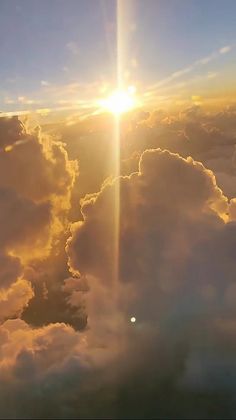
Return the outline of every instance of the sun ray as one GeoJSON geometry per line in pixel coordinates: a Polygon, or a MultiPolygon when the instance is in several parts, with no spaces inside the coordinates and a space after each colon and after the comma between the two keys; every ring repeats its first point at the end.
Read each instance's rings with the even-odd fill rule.
{"type": "MultiPolygon", "coordinates": [[[[114,115],[114,158],[115,166],[114,170],[117,181],[115,182],[114,211],[114,251],[113,282],[113,291],[115,300],[117,303],[119,280],[119,261],[120,257],[119,253],[120,237],[120,178],[119,180],[120,172],[120,113],[117,111],[114,115]]],[[[116,19],[117,20],[116,25],[117,29],[116,38],[116,78],[117,90],[118,92],[122,91],[123,87],[123,79],[122,75],[123,67],[123,58],[122,54],[123,46],[122,40],[123,32],[123,12],[124,2],[121,0],[117,0],[116,19]]]]}
{"type": "Polygon", "coordinates": [[[106,110],[114,114],[121,114],[127,112],[131,110],[135,107],[136,103],[136,101],[134,95],[136,90],[134,86],[129,86],[127,90],[117,90],[114,92],[107,98],[99,102],[100,106],[106,110]]]}

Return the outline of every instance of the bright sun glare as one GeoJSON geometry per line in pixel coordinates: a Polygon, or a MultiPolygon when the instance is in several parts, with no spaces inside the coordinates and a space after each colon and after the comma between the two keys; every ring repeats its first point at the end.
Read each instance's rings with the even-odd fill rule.
{"type": "Polygon", "coordinates": [[[100,102],[101,107],[114,114],[118,115],[126,112],[134,108],[136,104],[135,95],[134,97],[135,93],[136,90],[134,86],[130,86],[127,90],[118,90],[112,93],[108,98],[104,99],[100,102]]]}

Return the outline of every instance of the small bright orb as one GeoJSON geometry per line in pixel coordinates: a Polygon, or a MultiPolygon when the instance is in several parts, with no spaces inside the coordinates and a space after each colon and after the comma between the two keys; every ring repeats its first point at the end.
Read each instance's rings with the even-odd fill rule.
{"type": "Polygon", "coordinates": [[[118,90],[116,91],[110,96],[106,99],[100,101],[100,105],[105,109],[110,112],[117,115],[127,112],[135,107],[135,99],[134,95],[136,90],[134,86],[130,86],[126,91],[124,90],[118,90]]]}
{"type": "Polygon", "coordinates": [[[130,319],[131,323],[135,323],[136,321],[136,319],[133,315],[130,319]]]}

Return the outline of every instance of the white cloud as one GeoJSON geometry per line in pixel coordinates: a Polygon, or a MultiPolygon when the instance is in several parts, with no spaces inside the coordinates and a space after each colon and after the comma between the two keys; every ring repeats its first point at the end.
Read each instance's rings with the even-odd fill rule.
{"type": "Polygon", "coordinates": [[[41,86],[46,86],[44,87],[50,86],[50,83],[49,82],[45,80],[41,80],[41,86]]]}
{"type": "Polygon", "coordinates": [[[222,47],[219,51],[220,54],[225,54],[231,51],[232,47],[229,45],[222,47]]]}
{"type": "Polygon", "coordinates": [[[66,48],[74,55],[78,55],[79,53],[79,49],[77,43],[73,41],[71,41],[66,44],[66,48]]]}

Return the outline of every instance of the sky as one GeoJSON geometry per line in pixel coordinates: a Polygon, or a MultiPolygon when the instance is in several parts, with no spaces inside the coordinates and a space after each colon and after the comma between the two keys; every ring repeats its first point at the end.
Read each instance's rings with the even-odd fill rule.
{"type": "Polygon", "coordinates": [[[121,0],[117,3],[112,0],[0,0],[0,358],[0,419],[140,419],[236,419],[236,152],[235,30],[236,2],[227,0],[121,0]]]}
{"type": "MultiPolygon", "coordinates": [[[[206,91],[203,79],[208,77],[209,90],[216,89],[220,82],[222,89],[232,89],[232,81],[235,68],[235,49],[236,31],[234,18],[236,11],[235,0],[210,0],[206,1],[198,0],[150,0],[144,1],[140,0],[120,1],[118,9],[116,0],[53,0],[49,2],[44,0],[27,1],[1,0],[0,7],[0,53],[2,57],[0,71],[1,82],[0,103],[2,111],[35,106],[34,102],[38,102],[38,106],[47,106],[68,100],[68,89],[78,101],[99,96],[105,91],[116,88],[118,62],[117,45],[117,34],[121,33],[122,78],[125,85],[136,85],[142,94],[151,86],[200,60],[210,56],[223,48],[227,47],[224,53],[202,65],[198,65],[186,75],[184,80],[198,78],[196,90],[191,93],[196,96],[201,90],[202,83],[206,91]],[[222,88],[222,74],[227,74],[222,88]]],[[[178,80],[183,80],[181,75],[178,80]]]]}

